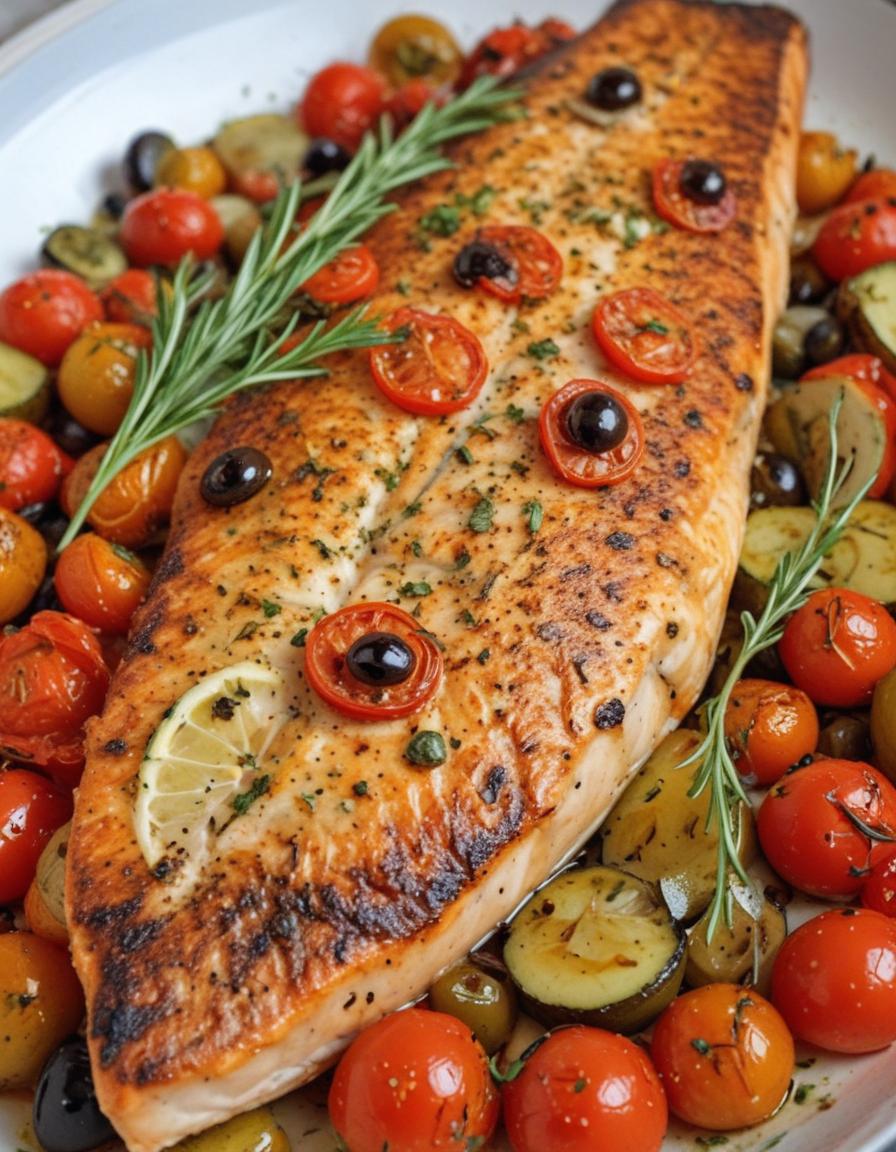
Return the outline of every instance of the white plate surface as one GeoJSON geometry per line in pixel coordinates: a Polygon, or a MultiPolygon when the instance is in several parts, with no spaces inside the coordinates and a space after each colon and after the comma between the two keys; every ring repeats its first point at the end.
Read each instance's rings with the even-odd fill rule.
{"type": "MultiPolygon", "coordinates": [[[[0,49],[0,286],[33,267],[44,230],[60,222],[87,220],[103,192],[114,187],[125,142],[138,130],[157,126],[188,142],[208,136],[223,119],[263,110],[286,110],[294,103],[311,71],[334,58],[363,59],[371,34],[389,15],[420,9],[444,19],[467,46],[487,28],[518,16],[536,20],[553,13],[585,28],[607,6],[604,0],[469,0],[296,0],[292,3],[237,0],[75,0],[0,49]]],[[[892,115],[896,90],[892,58],[896,37],[896,5],[879,0],[793,0],[787,5],[803,17],[813,36],[813,76],[805,124],[838,132],[844,141],[891,163],[896,162],[892,115]]],[[[896,1046],[883,1054],[848,1060],[819,1056],[811,1069],[797,1069],[796,1083],[815,1085],[804,1104],[788,1103],[778,1116],[757,1130],[730,1136],[723,1152],[880,1152],[896,1150],[896,1046]]],[[[277,1106],[296,1152],[334,1152],[335,1142],[313,1091],[277,1106]]],[[[29,1108],[25,1100],[0,1096],[0,1152],[32,1152],[36,1147],[28,1129],[29,1108]]],[[[663,1152],[698,1152],[697,1132],[672,1128],[663,1152]]]]}

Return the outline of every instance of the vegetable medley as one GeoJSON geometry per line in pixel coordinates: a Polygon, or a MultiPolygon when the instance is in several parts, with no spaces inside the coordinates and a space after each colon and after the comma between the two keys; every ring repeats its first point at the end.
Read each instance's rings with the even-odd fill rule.
{"type": "MultiPolygon", "coordinates": [[[[752,1126],[773,1115],[791,1091],[796,1041],[837,1053],[870,1053],[896,1041],[896,171],[866,165],[827,132],[805,132],[800,143],[797,195],[801,211],[787,308],[774,331],[774,391],[753,473],[746,541],[708,697],[723,683],[743,644],[738,613],[758,615],[775,591],[776,563],[810,536],[827,459],[829,413],[835,403],[841,456],[854,464],[835,501],[868,493],[816,577],[813,592],[731,690],[723,717],[725,745],[756,809],[741,808],[734,834],[739,866],[763,859],[778,877],[761,891],[730,872],[722,923],[710,919],[721,848],[708,794],[689,795],[694,772],[674,770],[701,746],[702,708],[663,742],[635,777],[584,857],[536,892],[504,931],[440,977],[425,1004],[390,1015],[363,1033],[341,1058],[329,1090],[330,1120],[349,1152],[480,1149],[502,1121],[514,1152],[585,1152],[596,1147],[660,1149],[670,1115],[715,1133],[752,1126]],[[787,905],[794,891],[831,905],[789,933],[787,905]]],[[[46,236],[39,269],[0,292],[0,949],[0,1090],[35,1088],[34,1131],[46,1152],[95,1148],[113,1135],[94,1098],[81,1026],[84,999],[67,955],[63,883],[67,823],[83,763],[83,724],[100,709],[132,615],[148,588],[188,449],[173,435],[155,441],[117,472],[86,513],[88,528],[55,552],[129,406],[139,362],[153,355],[152,323],[184,256],[206,266],[205,295],[225,292],[282,187],[300,174],[323,196],[384,112],[400,132],[430,100],[442,101],[486,73],[505,78],[574,34],[561,20],[496,29],[465,56],[448,28],[424,16],[390,20],[371,43],[369,65],[335,62],[312,77],[294,118],[266,113],[225,124],[211,143],[182,147],[163,131],[142,131],[124,152],[124,191],[108,194],[91,226],[63,225],[46,236]]],[[[435,692],[443,669],[439,648],[413,617],[389,604],[359,604],[333,614],[293,642],[306,648],[309,683],[331,707],[351,717],[409,715],[435,692]]],[[[407,305],[385,322],[401,340],[371,350],[371,375],[387,399],[410,412],[433,417],[471,404],[489,368],[477,337],[453,319],[407,305]]],[[[610,386],[578,379],[556,393],[540,413],[541,446],[560,481],[588,488],[620,482],[638,466],[644,435],[636,408],[610,386]]],[[[602,297],[593,314],[593,337],[610,364],[637,383],[675,384],[689,375],[699,336],[674,303],[646,286],[602,297]]],[[[557,249],[538,228],[491,223],[455,254],[457,283],[509,303],[549,295],[564,273],[557,249]]],[[[711,159],[664,162],[652,175],[654,207],[665,223],[712,236],[736,218],[738,203],[711,159]]],[[[373,252],[359,242],[302,283],[292,302],[301,322],[324,319],[374,292],[380,276],[373,252]]],[[[202,496],[212,505],[249,500],[270,478],[265,455],[245,448],[219,457],[202,478],[202,496]]],[[[290,1146],[266,1108],[182,1144],[184,1152],[290,1146]]],[[[603,115],[622,115],[642,98],[639,77],[619,67],[593,77],[584,99],[603,115]]],[[[440,750],[420,740],[419,763],[439,763],[440,750]]],[[[295,226],[303,229],[321,198],[304,205],[295,226]]],[[[431,230],[451,235],[451,220],[432,220],[431,230]]]]}

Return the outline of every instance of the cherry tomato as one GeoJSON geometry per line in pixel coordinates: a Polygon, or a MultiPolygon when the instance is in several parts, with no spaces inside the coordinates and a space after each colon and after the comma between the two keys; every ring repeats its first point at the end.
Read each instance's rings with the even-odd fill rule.
{"type": "Polygon", "coordinates": [[[652,1063],[638,1045],[623,1037],[596,1028],[577,1026],[554,1031],[526,1060],[521,1074],[503,1086],[504,1124],[514,1152],[594,1152],[597,1148],[615,1152],[659,1152],[666,1132],[668,1116],[666,1098],[652,1063]]]}
{"type": "Polygon", "coordinates": [[[889,373],[879,358],[869,354],[850,354],[811,369],[801,377],[802,381],[838,375],[847,376],[853,379],[870,383],[884,390],[892,400],[896,403],[896,377],[889,373]]]}
{"type": "Polygon", "coordinates": [[[453,35],[445,25],[429,17],[418,15],[404,15],[387,21],[377,33],[370,48],[369,63],[372,68],[384,75],[392,87],[399,88],[409,82],[422,79],[435,86],[453,84],[459,76],[462,63],[462,53],[453,35]]]}
{"type": "Polygon", "coordinates": [[[735,684],[724,719],[725,734],[738,771],[750,784],[771,785],[804,756],[815,751],[819,734],[818,718],[813,704],[806,694],[791,686],[760,679],[744,679],[735,684]]]}
{"type": "Polygon", "coordinates": [[[797,163],[797,199],[800,211],[806,214],[813,215],[830,208],[839,201],[850,187],[855,177],[857,154],[855,150],[842,148],[836,136],[828,132],[803,132],[800,138],[797,163]]]}
{"type": "Polygon", "coordinates": [[[896,1041],[896,921],[867,909],[844,908],[825,912],[803,924],[785,939],[777,955],[772,972],[772,998],[795,1036],[829,1051],[855,1054],[876,1051],[896,1041]]]}
{"type": "Polygon", "coordinates": [[[861,890],[861,902],[867,908],[891,917],[896,917],[896,847],[890,846],[886,854],[875,863],[861,890]]]}
{"type": "Polygon", "coordinates": [[[72,800],[70,794],[37,773],[22,768],[0,769],[0,905],[23,899],[35,874],[39,857],[45,845],[56,830],[68,821],[72,814],[72,800]]]}
{"type": "Polygon", "coordinates": [[[850,203],[868,200],[896,197],[896,171],[889,169],[874,169],[859,175],[844,198],[844,203],[850,203]]]}
{"type": "Polygon", "coordinates": [[[329,304],[347,304],[373,294],[379,282],[379,267],[371,250],[365,244],[359,244],[342,252],[301,285],[299,289],[319,302],[329,304]]]}
{"type": "Polygon", "coordinates": [[[24,421],[0,417],[0,507],[16,511],[31,504],[53,500],[63,477],[71,468],[73,461],[58,449],[49,436],[33,425],[24,421]]]}
{"type": "Polygon", "coordinates": [[[649,288],[635,287],[603,297],[596,306],[592,321],[593,331],[598,344],[610,363],[635,381],[650,383],[680,383],[688,377],[698,354],[693,327],[681,311],[663,296],[649,288]]]}
{"type": "Polygon", "coordinates": [[[54,576],[57,595],[66,611],[81,619],[90,626],[111,633],[125,633],[135,610],[143,598],[149,585],[150,575],[144,564],[133,553],[92,533],[86,533],[75,538],[59,556],[54,576]]]}
{"type": "Polygon", "coordinates": [[[218,156],[209,146],[170,148],[160,159],[156,170],[154,182],[156,186],[168,186],[192,192],[204,199],[209,199],[224,192],[227,185],[227,174],[218,156]]]}
{"type": "Polygon", "coordinates": [[[439,689],[443,673],[443,662],[439,649],[417,620],[399,608],[385,603],[369,602],[349,605],[321,619],[308,635],[306,645],[306,676],[311,687],[330,707],[354,719],[390,719],[404,717],[420,711],[439,689]],[[379,633],[395,637],[410,651],[412,659],[407,677],[398,683],[384,684],[366,682],[356,677],[349,668],[347,658],[352,646],[364,637],[379,633]]]}
{"type": "Polygon", "coordinates": [[[28,521],[0,505],[0,625],[8,623],[25,610],[40,586],[46,571],[47,554],[46,545],[42,536],[28,521]]]}
{"type": "Polygon", "coordinates": [[[216,211],[205,199],[193,192],[177,189],[159,188],[144,193],[128,203],[121,223],[120,240],[130,262],[142,267],[154,264],[172,267],[188,254],[200,261],[213,257],[221,246],[224,235],[222,224],[216,211]]]}
{"type": "Polygon", "coordinates": [[[450,1015],[412,1008],[389,1015],[361,1033],[343,1056],[334,1075],[328,1101],[331,1120],[339,1136],[353,1152],[429,1152],[433,1149],[457,1152],[479,1147],[489,1138],[497,1123],[499,1103],[485,1054],[467,1026],[450,1015]]]}
{"type": "Polygon", "coordinates": [[[823,897],[853,897],[859,893],[870,868],[883,858],[896,840],[896,789],[881,772],[859,761],[823,759],[785,775],[767,794],[758,812],[757,827],[764,854],[774,869],[787,881],[808,894],[823,897]]]}
{"type": "Polygon", "coordinates": [[[477,232],[476,240],[495,248],[509,265],[513,272],[507,277],[480,277],[477,282],[478,287],[506,302],[517,302],[524,298],[541,299],[551,294],[560,282],[563,270],[562,257],[552,243],[541,233],[532,227],[505,225],[484,227],[477,232]]]}
{"type": "Polygon", "coordinates": [[[614,485],[626,479],[636,467],[644,451],[644,432],[640,416],[625,396],[601,381],[578,379],[570,382],[550,397],[541,410],[539,421],[539,430],[542,447],[555,473],[563,480],[578,487],[596,488],[614,485]],[[569,414],[575,402],[581,397],[593,394],[599,398],[609,398],[608,402],[619,407],[625,427],[624,438],[613,447],[606,450],[590,450],[572,438],[569,425],[569,414]]]}
{"type": "Polygon", "coordinates": [[[157,283],[155,277],[148,271],[141,269],[130,269],[114,279],[106,286],[101,295],[107,320],[112,322],[138,324],[149,327],[153,318],[157,313],[157,283]]]}
{"type": "Polygon", "coordinates": [[[765,1120],[779,1107],[788,1090],[794,1066],[794,1043],[784,1020],[774,1006],[752,989],[732,984],[710,984],[689,992],[674,1000],[658,1019],[651,1040],[651,1054],[668,1098],[670,1111],[687,1122],[702,1127],[725,1131],[752,1126],[765,1120]]]}
{"type": "Polygon", "coordinates": [[[87,325],[102,318],[102,307],[98,298],[79,277],[63,270],[43,270],[27,276],[8,287],[0,296],[0,340],[5,342],[35,357],[48,366],[58,365],[68,347],[87,325]]]}
{"type": "Polygon", "coordinates": [[[831,280],[838,281],[855,276],[875,265],[896,259],[896,195],[883,198],[846,203],[832,211],[820,229],[812,250],[813,258],[823,273],[831,280]]]}
{"type": "Polygon", "coordinates": [[[311,137],[327,137],[349,151],[356,150],[365,132],[375,125],[384,108],[385,100],[385,84],[381,76],[371,69],[353,63],[337,62],[326,67],[316,74],[309,83],[299,113],[301,124],[311,137]]]}
{"type": "Polygon", "coordinates": [[[427,103],[433,102],[440,106],[444,102],[441,93],[435,90],[424,79],[414,79],[405,83],[390,96],[386,104],[386,110],[391,118],[396,131],[400,131],[412,122],[427,103]]]}
{"type": "Polygon", "coordinates": [[[101,709],[110,678],[98,640],[82,622],[55,611],[38,612],[22,630],[0,637],[0,745],[3,755],[47,768],[58,779],[73,786],[77,781],[83,761],[82,724],[101,709]]]}
{"type": "Polygon", "coordinates": [[[506,78],[559,45],[575,36],[575,30],[564,21],[549,17],[537,27],[531,28],[519,22],[508,27],[495,29],[484,37],[475,47],[465,63],[460,78],[460,87],[467,87],[479,76],[488,74],[506,78]]]}
{"type": "Polygon", "coordinates": [[[107,437],[116,431],[127,410],[133,390],[139,351],[152,349],[152,334],[144,327],[132,324],[102,323],[91,326],[70,346],[59,369],[58,388],[60,398],[67,411],[87,429],[107,437]]]}
{"type": "Polygon", "coordinates": [[[856,707],[870,702],[874,685],[896,665],[896,624],[883,606],[867,597],[846,589],[830,588],[814,592],[804,605],[791,616],[785,627],[779,646],[779,652],[789,677],[818,704],[840,707],[856,707]]]}
{"type": "Polygon", "coordinates": [[[690,231],[701,233],[713,233],[721,231],[733,220],[737,212],[737,200],[729,187],[717,204],[699,204],[684,194],[681,188],[680,180],[685,161],[665,159],[654,168],[652,178],[652,188],[654,204],[658,215],[675,226],[690,231]]]}
{"type": "Polygon", "coordinates": [[[488,363],[479,339],[458,321],[448,316],[432,314],[410,307],[402,307],[385,319],[383,326],[391,332],[404,327],[409,335],[400,343],[374,347],[370,353],[370,365],[374,381],[387,398],[405,411],[422,415],[441,415],[466,409],[476,398],[487,377],[488,363]]]}

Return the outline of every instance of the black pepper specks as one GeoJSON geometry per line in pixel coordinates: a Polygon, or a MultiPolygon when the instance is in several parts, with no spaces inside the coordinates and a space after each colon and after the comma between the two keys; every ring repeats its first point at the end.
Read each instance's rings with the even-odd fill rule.
{"type": "Polygon", "coordinates": [[[607,537],[605,541],[612,549],[622,551],[630,550],[636,545],[635,537],[629,533],[621,531],[615,531],[607,537]]]}
{"type": "Polygon", "coordinates": [[[606,631],[612,627],[612,621],[599,611],[592,610],[585,613],[586,622],[600,631],[606,631]]]}
{"type": "Polygon", "coordinates": [[[745,392],[752,392],[754,388],[754,383],[752,378],[746,373],[740,373],[735,378],[735,386],[738,391],[745,392]]]}
{"type": "Polygon", "coordinates": [[[124,739],[120,738],[108,740],[103,747],[103,751],[109,755],[118,756],[122,755],[127,751],[128,745],[124,739]]]}
{"type": "Polygon", "coordinates": [[[703,427],[702,417],[699,411],[695,409],[692,409],[685,413],[684,420],[685,425],[693,429],[699,429],[703,427]]]}
{"type": "Polygon", "coordinates": [[[625,716],[625,707],[621,700],[616,697],[600,705],[595,711],[594,720],[597,729],[604,730],[615,728],[622,724],[625,716]]]}

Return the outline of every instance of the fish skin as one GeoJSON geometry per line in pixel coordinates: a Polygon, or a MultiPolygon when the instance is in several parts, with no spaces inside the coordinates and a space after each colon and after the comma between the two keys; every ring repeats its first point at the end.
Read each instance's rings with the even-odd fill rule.
{"type": "Polygon", "coordinates": [[[622,0],[600,24],[551,57],[527,80],[529,120],[498,126],[452,150],[459,167],[408,191],[369,239],[383,273],[373,309],[385,313],[407,304],[452,313],[480,336],[493,369],[476,407],[443,421],[410,417],[380,398],[361,353],[337,357],[327,380],[283,385],[234,400],[190,459],[180,482],[168,545],[100,718],[89,724],[87,765],[77,801],[68,857],[67,902],[74,960],[87,994],[89,1043],[99,1101],[132,1152],[152,1152],[304,1082],[327,1065],[360,1028],[423,993],[437,973],[469,948],[593,831],[637,766],[692,705],[709,669],[740,545],[750,466],[767,386],[771,326],[784,298],[795,157],[806,70],[804,30],[781,10],[667,0],[622,0]],[[142,751],[165,710],[203,675],[245,659],[269,662],[284,671],[296,713],[275,739],[281,763],[270,790],[222,833],[213,856],[188,886],[151,877],[133,837],[132,811],[142,751]],[[445,684],[419,717],[367,725],[337,717],[312,696],[302,674],[304,654],[289,641],[320,609],[391,597],[413,610],[445,646],[445,684]],[[604,378],[626,391],[645,419],[647,452],[630,480],[597,494],[554,480],[538,446],[536,413],[551,390],[581,376],[604,378]],[[606,367],[590,336],[590,313],[600,293],[644,283],[666,293],[697,325],[702,353],[690,380],[680,387],[635,387],[606,367]],[[519,313],[453,282],[450,261],[478,224],[534,222],[564,254],[564,280],[555,295],[519,313]],[[722,164],[740,203],[738,219],[717,237],[654,230],[629,249],[613,233],[650,216],[648,172],[662,156],[704,155],[722,164]],[[210,509],[199,497],[199,480],[210,459],[237,443],[258,446],[273,460],[274,478],[258,496],[232,509],[210,509]],[[565,105],[598,69],[616,62],[635,68],[643,82],[647,106],[604,131],[574,116],[565,105]],[[450,239],[421,234],[419,221],[430,209],[485,185],[497,192],[481,222],[468,210],[450,239]],[[444,766],[427,772],[408,765],[402,751],[417,726],[460,741],[444,766]],[[476,534],[466,522],[483,495],[496,507],[491,530],[476,534]],[[530,535],[523,507],[535,499],[543,505],[544,525],[530,535]],[[560,355],[537,362],[527,346],[551,336],[560,355]],[[403,584],[426,579],[433,591],[418,601],[399,594],[403,584]],[[594,207],[623,214],[598,227],[586,214],[594,207]],[[453,450],[466,441],[475,461],[464,465],[453,450]],[[282,606],[270,619],[258,609],[263,598],[282,606]]]}

